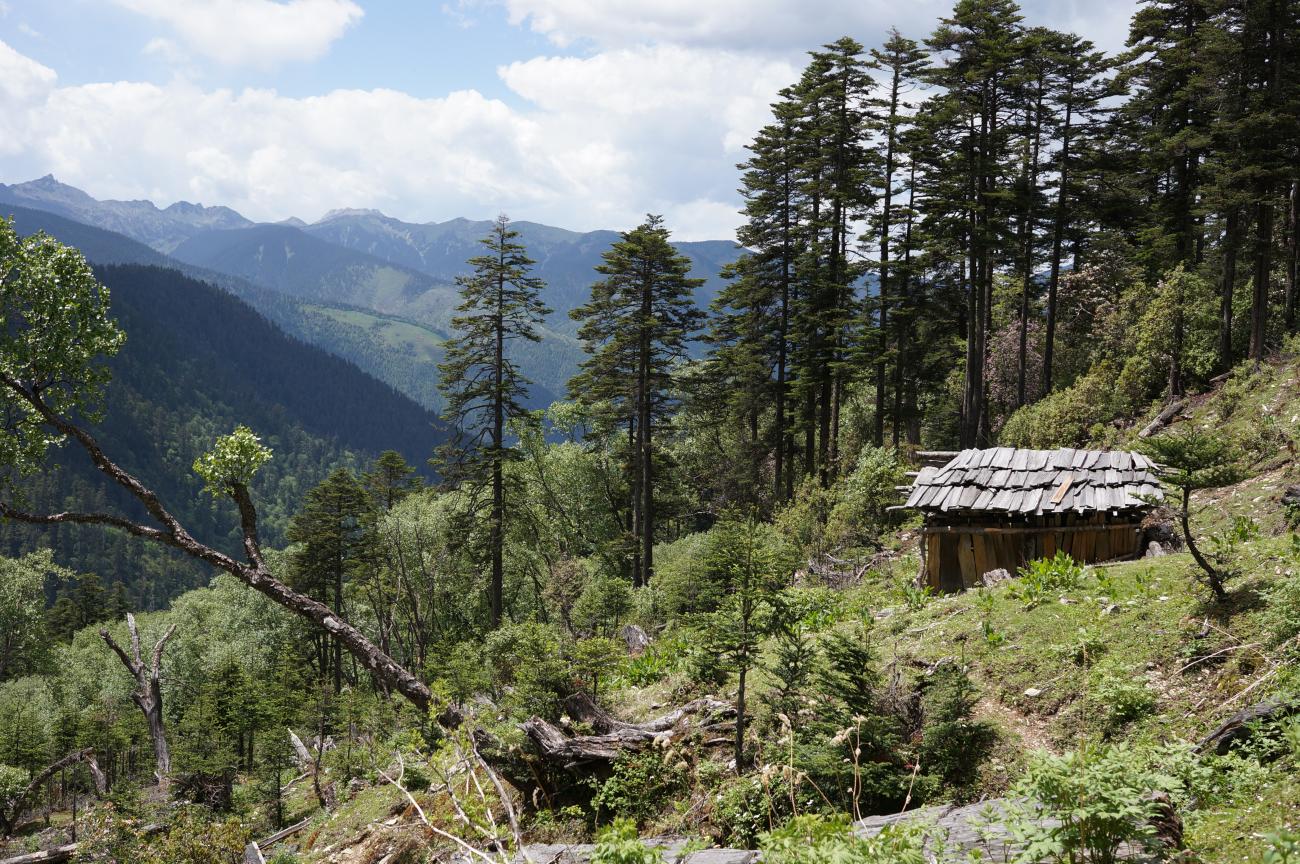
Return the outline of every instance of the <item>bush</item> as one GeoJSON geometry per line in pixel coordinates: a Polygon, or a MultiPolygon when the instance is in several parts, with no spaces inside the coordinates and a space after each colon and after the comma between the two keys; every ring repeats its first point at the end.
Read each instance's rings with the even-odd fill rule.
{"type": "Polygon", "coordinates": [[[975,688],[964,669],[954,663],[946,663],[936,668],[923,696],[924,722],[922,731],[921,764],[948,788],[963,789],[972,786],[977,778],[977,770],[989,753],[997,737],[996,729],[989,723],[972,719],[976,695],[975,688]]]}
{"type": "Polygon", "coordinates": [[[0,764],[0,808],[7,808],[9,802],[15,799],[26,787],[30,779],[28,772],[22,769],[7,765],[0,764]]]}
{"type": "Polygon", "coordinates": [[[711,819],[715,827],[718,841],[727,846],[742,848],[754,848],[762,834],[791,815],[791,795],[788,782],[779,775],[764,779],[756,775],[730,777],[714,797],[714,809],[711,819]]]}
{"type": "Polygon", "coordinates": [[[1084,574],[1084,568],[1066,553],[1058,550],[1052,558],[1032,560],[1018,570],[1017,577],[1009,589],[1009,595],[1020,600],[1027,610],[1055,598],[1054,595],[1062,591],[1078,590],[1084,574]]]}
{"type": "Polygon", "coordinates": [[[655,577],[650,588],[657,598],[660,613],[670,621],[691,614],[710,612],[716,609],[723,596],[722,587],[712,582],[702,565],[708,534],[700,532],[682,538],[672,543],[658,546],[655,553],[655,577]]]}
{"type": "Polygon", "coordinates": [[[666,762],[664,751],[657,748],[640,753],[624,755],[615,762],[611,776],[600,784],[592,800],[599,816],[612,816],[617,819],[630,821],[634,827],[647,820],[660,810],[663,804],[681,792],[686,786],[687,776],[684,767],[666,762]]]}
{"type": "Polygon", "coordinates": [[[1174,781],[1153,771],[1142,757],[1122,746],[1083,749],[1058,756],[1040,752],[1031,762],[1026,773],[1013,789],[1013,796],[1025,799],[1026,803],[1010,810],[1007,824],[1013,837],[1026,844],[1022,859],[1034,861],[1064,861],[1093,864],[1113,864],[1121,846],[1127,843],[1154,846],[1154,829],[1150,823],[1159,808],[1149,793],[1158,790],[1167,791],[1174,781]]]}
{"type": "Polygon", "coordinates": [[[839,816],[804,815],[796,817],[780,828],[765,834],[760,843],[765,864],[921,864],[925,861],[924,836],[919,826],[889,826],[873,837],[860,837],[855,835],[848,820],[839,816]]]}
{"type": "Polygon", "coordinates": [[[837,485],[838,498],[828,515],[825,533],[827,538],[832,544],[863,545],[875,542],[893,520],[887,508],[899,500],[895,488],[906,480],[906,468],[893,448],[867,446],[862,451],[853,471],[837,485]]]}
{"type": "Polygon", "coordinates": [[[1145,679],[1122,666],[1116,661],[1095,666],[1092,675],[1092,696],[1102,709],[1103,730],[1107,735],[1115,732],[1125,724],[1146,714],[1155,706],[1156,696],[1146,685],[1145,679]]]}
{"type": "Polygon", "coordinates": [[[1102,427],[1136,407],[1120,395],[1115,383],[1119,371],[1110,361],[1102,361],[1068,387],[1055,391],[1038,401],[1019,408],[1007,420],[998,436],[999,443],[1007,446],[1049,449],[1065,446],[1083,446],[1102,433],[1102,427]]]}
{"type": "Polygon", "coordinates": [[[536,623],[512,623],[503,626],[487,636],[482,650],[491,665],[495,694],[514,717],[537,715],[550,720],[558,720],[561,700],[570,692],[568,670],[563,649],[564,640],[560,632],[551,627],[536,623]]]}
{"type": "Polygon", "coordinates": [[[662,864],[663,858],[662,850],[650,847],[639,840],[636,823],[628,819],[618,819],[610,826],[598,833],[591,857],[591,864],[662,864]]]}

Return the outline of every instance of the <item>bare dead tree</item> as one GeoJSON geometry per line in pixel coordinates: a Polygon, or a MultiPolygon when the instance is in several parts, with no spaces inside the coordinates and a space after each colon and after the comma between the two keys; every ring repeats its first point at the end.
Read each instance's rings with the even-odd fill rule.
{"type": "Polygon", "coordinates": [[[165,733],[161,687],[161,662],[165,646],[176,630],[176,625],[172,624],[154,646],[148,667],[144,662],[138,628],[134,616],[127,612],[126,620],[131,642],[130,655],[114,640],[107,629],[100,629],[100,635],[109,648],[113,650],[136,681],[136,687],[130,696],[144,716],[155,752],[156,768],[155,774],[160,789],[167,790],[171,778],[170,753],[165,733]]]}
{"type": "Polygon", "coordinates": [[[91,774],[96,793],[101,796],[107,793],[107,780],[98,765],[93,748],[86,748],[67,755],[38,772],[17,796],[8,800],[0,800],[0,837],[6,837],[12,834],[25,810],[28,799],[52,776],[68,766],[83,763],[91,774]]]}

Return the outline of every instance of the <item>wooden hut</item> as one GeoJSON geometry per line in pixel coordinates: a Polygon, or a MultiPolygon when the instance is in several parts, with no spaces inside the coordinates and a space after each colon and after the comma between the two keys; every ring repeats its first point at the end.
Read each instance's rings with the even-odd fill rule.
{"type": "Polygon", "coordinates": [[[954,591],[980,584],[985,573],[1001,568],[1013,575],[1025,562],[1064,551],[1078,561],[1088,563],[1139,557],[1144,550],[1142,518],[1163,495],[1154,464],[1137,452],[1069,449],[1035,450],[1002,447],[959,451],[941,465],[922,466],[910,488],[905,507],[923,511],[923,580],[937,590],[954,591]]]}

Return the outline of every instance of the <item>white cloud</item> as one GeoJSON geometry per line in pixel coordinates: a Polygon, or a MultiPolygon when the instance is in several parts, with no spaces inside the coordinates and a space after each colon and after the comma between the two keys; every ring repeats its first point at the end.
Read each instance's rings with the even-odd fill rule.
{"type": "Polygon", "coordinates": [[[579,229],[630,227],[647,212],[661,212],[682,239],[729,237],[737,222],[734,169],[744,143],[765,120],[768,102],[796,70],[784,64],[684,48],[625,49],[585,58],[539,58],[500,69],[504,83],[529,103],[523,110],[468,90],[426,100],[391,90],[340,90],[309,98],[290,98],[269,90],[210,90],[181,77],[164,84],[122,82],[57,87],[54,73],[0,43],[0,116],[18,116],[1,146],[13,148],[0,165],[7,183],[48,172],[99,197],[148,198],[164,205],[178,199],[229,204],[254,219],[278,220],[294,214],[309,218],[339,206],[377,207],[405,219],[488,218],[503,210],[512,216],[579,229]]]}
{"type": "MultiPolygon", "coordinates": [[[[627,0],[496,0],[505,6],[511,24],[527,26],[563,47],[582,40],[603,47],[664,43],[793,56],[848,34],[869,46],[882,43],[891,26],[920,41],[933,31],[939,19],[952,11],[952,0],[910,0],[904,4],[886,0],[627,0]]],[[[1072,29],[1110,51],[1121,48],[1128,21],[1137,5],[1135,0],[1025,0],[1023,12],[1029,23],[1072,29]]]]}
{"type": "Polygon", "coordinates": [[[168,25],[183,42],[196,52],[227,65],[273,66],[281,62],[311,60],[322,56],[333,42],[362,17],[362,9],[351,0],[156,0],[114,0],[120,6],[168,25]]]}

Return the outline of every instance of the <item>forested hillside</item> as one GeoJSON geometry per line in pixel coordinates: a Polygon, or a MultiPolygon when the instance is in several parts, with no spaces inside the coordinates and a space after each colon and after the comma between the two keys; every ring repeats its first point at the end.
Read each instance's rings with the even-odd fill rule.
{"type": "MultiPolygon", "coordinates": [[[[421,467],[443,437],[433,415],[347,363],[287,337],[246,304],[216,288],[164,268],[112,265],[95,271],[112,292],[112,313],[129,336],[125,347],[113,361],[107,413],[97,432],[100,442],[127,468],[174,505],[197,537],[237,550],[231,508],[206,501],[189,466],[217,435],[240,423],[254,426],[280,457],[255,490],[263,504],[263,531],[270,542],[284,543],[288,521],[304,494],[336,467],[360,468],[386,449],[396,450],[421,467]]],[[[44,533],[5,522],[0,531],[6,553],[14,555],[49,545],[59,564],[97,577],[103,584],[123,583],[133,608],[156,609],[178,593],[209,580],[210,568],[176,555],[161,555],[121,535],[75,525],[44,533]]],[[[82,454],[64,451],[58,460],[59,469],[25,482],[24,491],[33,507],[60,509],[95,501],[131,512],[130,500],[98,474],[82,454]]],[[[50,585],[52,595],[65,586],[50,585]]]]}
{"type": "Polygon", "coordinates": [[[812,46],[803,71],[781,89],[739,166],[741,257],[708,246],[718,273],[704,274],[660,214],[606,238],[509,222],[408,226],[371,213],[337,212],[317,225],[255,226],[190,234],[177,252],[292,298],[328,339],[374,362],[403,351],[437,374],[404,384],[441,405],[448,432],[347,365],[285,339],[237,299],[162,269],[87,266],[68,248],[1,228],[0,511],[30,547],[53,540],[84,566],[130,574],[143,588],[98,604],[125,619],[100,631],[50,588],[76,580],[39,551],[0,565],[0,830],[18,861],[396,864],[449,860],[676,864],[713,845],[704,861],[777,864],[1296,862],[1300,857],[1300,340],[1295,313],[1300,221],[1300,5],[1151,0],[1137,8],[1125,53],[1105,53],[1077,35],[1026,23],[1013,0],[959,0],[928,32],[812,46]],[[95,461],[51,493],[47,464],[95,461]],[[1121,561],[1087,538],[1126,531],[1121,561]],[[578,297],[576,255],[598,252],[578,297]],[[440,280],[449,255],[464,256],[454,287],[440,280]],[[561,382],[540,378],[534,360],[568,370],[561,382]],[[1012,563],[988,567],[984,537],[1012,563]],[[437,484],[414,469],[430,454],[437,484]]]}

